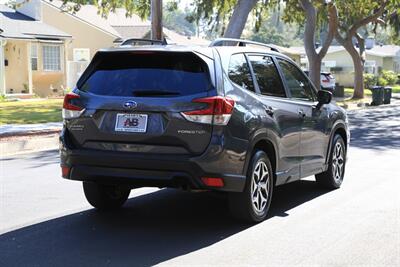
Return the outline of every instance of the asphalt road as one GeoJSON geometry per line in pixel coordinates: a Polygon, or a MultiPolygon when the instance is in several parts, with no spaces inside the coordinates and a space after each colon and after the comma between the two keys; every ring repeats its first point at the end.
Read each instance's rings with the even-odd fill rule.
{"type": "Polygon", "coordinates": [[[252,226],[235,222],[228,213],[226,199],[221,195],[209,193],[197,193],[191,194],[175,190],[135,189],[125,208],[117,212],[99,213],[89,207],[84,198],[80,183],[60,179],[57,151],[43,152],[1,159],[0,208],[0,266],[145,266],[158,264],[176,266],[211,265],[222,266],[279,266],[400,266],[400,172],[400,108],[363,111],[351,115],[352,141],[344,184],[340,190],[328,191],[319,190],[312,178],[276,188],[269,217],[265,222],[252,226]]]}

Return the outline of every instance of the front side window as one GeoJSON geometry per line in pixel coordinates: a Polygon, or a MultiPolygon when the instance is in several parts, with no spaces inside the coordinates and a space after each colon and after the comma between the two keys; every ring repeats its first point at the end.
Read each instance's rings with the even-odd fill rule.
{"type": "Polygon", "coordinates": [[[302,72],[294,65],[283,59],[278,59],[279,64],[283,72],[286,82],[287,86],[291,93],[291,97],[297,99],[309,101],[315,101],[316,97],[315,98],[315,93],[312,85],[302,72]]]}
{"type": "Polygon", "coordinates": [[[280,77],[276,67],[271,57],[267,56],[259,55],[250,55],[249,59],[251,63],[261,94],[270,96],[283,97],[287,97],[280,77]]]}
{"type": "Polygon", "coordinates": [[[238,85],[246,89],[254,92],[254,85],[249,66],[245,57],[244,54],[235,54],[231,56],[228,69],[228,75],[231,81],[232,81],[238,85]]]}
{"type": "Polygon", "coordinates": [[[60,71],[61,69],[61,46],[57,45],[43,45],[43,70],[46,71],[60,71]]]}

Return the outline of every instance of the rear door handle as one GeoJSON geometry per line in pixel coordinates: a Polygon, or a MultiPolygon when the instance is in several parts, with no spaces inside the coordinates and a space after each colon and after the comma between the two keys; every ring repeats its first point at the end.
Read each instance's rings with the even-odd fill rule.
{"type": "Polygon", "coordinates": [[[274,109],[270,106],[264,106],[266,112],[269,116],[273,116],[274,114],[274,109]]]}

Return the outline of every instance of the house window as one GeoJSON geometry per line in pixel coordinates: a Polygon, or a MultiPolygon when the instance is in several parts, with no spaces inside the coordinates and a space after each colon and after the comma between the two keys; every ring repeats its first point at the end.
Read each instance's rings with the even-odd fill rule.
{"type": "Polygon", "coordinates": [[[395,64],[394,69],[395,72],[400,72],[400,63],[395,63],[394,66],[395,64]]]}
{"type": "Polygon", "coordinates": [[[75,62],[90,61],[90,49],[86,48],[74,48],[73,51],[73,59],[75,62]]]}
{"type": "Polygon", "coordinates": [[[33,43],[31,45],[31,69],[34,71],[38,70],[38,45],[33,43]]]}
{"type": "Polygon", "coordinates": [[[367,73],[376,74],[376,61],[372,60],[366,60],[364,64],[364,72],[367,73]]]}
{"type": "Polygon", "coordinates": [[[42,46],[43,50],[43,70],[46,71],[60,71],[61,69],[61,46],[57,45],[44,45],[42,46]]]}

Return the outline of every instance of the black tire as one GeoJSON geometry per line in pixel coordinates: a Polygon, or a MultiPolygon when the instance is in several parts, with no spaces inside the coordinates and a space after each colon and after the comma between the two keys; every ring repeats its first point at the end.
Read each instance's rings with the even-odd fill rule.
{"type": "Polygon", "coordinates": [[[346,146],[342,137],[338,134],[336,134],[333,139],[332,145],[330,151],[328,166],[328,168],[325,172],[315,175],[317,183],[323,188],[331,190],[340,188],[344,178],[346,161],[346,146]],[[338,147],[341,147],[341,152],[340,157],[336,156],[338,147]]]}
{"type": "Polygon", "coordinates": [[[274,184],[272,166],[268,157],[264,151],[256,151],[253,155],[248,168],[245,188],[243,192],[237,193],[229,193],[229,202],[230,210],[234,217],[240,220],[253,223],[257,223],[263,221],[267,216],[270,205],[271,202],[274,184]],[[259,182],[265,181],[265,186],[255,186],[257,182],[253,184],[257,176],[253,176],[259,166],[265,170],[264,166],[268,171],[268,173],[264,178],[262,173],[261,175],[262,181],[259,180],[259,182]],[[265,201],[265,206],[262,204],[258,205],[260,211],[257,211],[257,205],[253,203],[253,194],[257,195],[256,199],[265,201]],[[253,188],[256,188],[254,192],[253,188]]]}
{"type": "Polygon", "coordinates": [[[131,190],[127,187],[111,185],[105,185],[97,183],[91,182],[83,182],[83,187],[85,196],[88,202],[94,207],[99,210],[112,210],[120,208],[124,204],[128,198],[131,190]]]}

